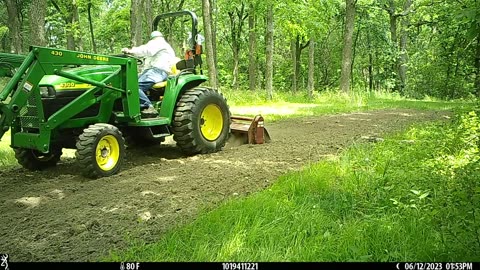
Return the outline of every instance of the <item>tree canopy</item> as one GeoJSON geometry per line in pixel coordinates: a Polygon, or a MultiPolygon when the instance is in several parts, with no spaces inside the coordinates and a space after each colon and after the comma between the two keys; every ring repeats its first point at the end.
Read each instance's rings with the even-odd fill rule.
{"type": "MultiPolygon", "coordinates": [[[[354,91],[396,91],[403,95],[416,98],[432,96],[448,99],[465,98],[480,95],[480,1],[472,0],[332,0],[271,1],[249,0],[105,0],[2,0],[5,4],[0,7],[0,50],[5,52],[26,53],[30,45],[36,45],[107,54],[118,54],[121,48],[139,44],[146,41],[151,30],[153,17],[162,13],[187,9],[195,12],[199,17],[201,34],[210,33],[205,45],[211,45],[211,49],[203,51],[213,60],[203,69],[210,69],[211,76],[216,76],[219,86],[242,90],[259,90],[272,88],[276,91],[307,92],[307,87],[312,91],[339,90],[341,77],[349,83],[346,87],[354,91]],[[351,65],[345,65],[346,55],[350,50],[351,65]],[[348,17],[347,7],[353,7],[354,17],[348,17]],[[350,43],[343,35],[351,31],[350,43]],[[206,23],[209,27],[208,31],[204,31],[206,23]],[[209,15],[203,20],[203,14],[209,15]]],[[[181,58],[183,55],[182,46],[188,35],[188,23],[180,20],[171,20],[161,25],[162,30],[181,58]]]]}

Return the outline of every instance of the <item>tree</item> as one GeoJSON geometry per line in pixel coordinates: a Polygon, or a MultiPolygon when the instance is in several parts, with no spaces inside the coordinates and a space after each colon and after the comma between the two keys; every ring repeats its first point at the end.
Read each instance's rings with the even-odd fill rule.
{"type": "MultiPolygon", "coordinates": [[[[408,33],[408,29],[410,25],[409,18],[407,15],[402,18],[402,23],[400,43],[400,50],[398,64],[398,70],[400,83],[399,88],[400,93],[405,93],[406,84],[407,78],[407,61],[408,56],[407,51],[408,33]]],[[[403,11],[405,14],[409,11],[412,4],[412,0],[406,0],[403,11]]]]}
{"type": "Polygon", "coordinates": [[[353,38],[355,14],[355,10],[356,0],[346,0],[346,5],[345,26],[343,46],[342,61],[341,75],[340,84],[340,90],[345,93],[350,93],[351,68],[352,64],[353,38]]]}
{"type": "MultiPolygon", "coordinates": [[[[279,25],[277,27],[282,33],[290,46],[288,53],[292,60],[291,64],[284,72],[290,76],[288,83],[291,83],[291,88],[294,93],[300,89],[304,89],[308,88],[308,72],[304,72],[305,68],[310,60],[304,61],[310,58],[302,56],[303,49],[309,48],[310,40],[315,39],[325,33],[331,18],[336,1],[316,0],[307,0],[303,1],[298,1],[278,3],[278,18],[279,25]]],[[[316,80],[314,76],[311,80],[316,80]]],[[[312,73],[315,75],[315,69],[312,73]]]]}
{"type": "Polygon", "coordinates": [[[478,34],[476,40],[477,38],[476,47],[476,52],[474,65],[475,67],[475,87],[477,95],[477,97],[479,97],[480,99],[480,34],[478,34]]]}
{"type": "Polygon", "coordinates": [[[282,19],[279,20],[279,27],[285,34],[289,44],[290,44],[291,68],[289,72],[291,75],[291,89],[294,94],[298,89],[298,83],[301,71],[301,54],[304,49],[308,47],[308,42],[309,38],[307,33],[308,29],[313,26],[309,24],[309,21],[313,20],[311,12],[310,5],[314,5],[316,3],[309,3],[309,1],[296,1],[292,2],[285,2],[279,3],[279,8],[278,17],[282,19]]]}
{"type": "Polygon", "coordinates": [[[384,3],[382,7],[389,14],[390,30],[390,34],[392,47],[392,51],[395,61],[392,62],[392,68],[391,73],[396,74],[395,79],[395,85],[394,89],[403,94],[406,86],[406,68],[407,54],[406,50],[407,46],[409,21],[407,17],[411,12],[412,0],[405,0],[402,11],[397,13],[397,5],[395,0],[388,0],[388,3],[384,3]],[[398,34],[398,22],[399,18],[402,18],[401,23],[401,30],[400,45],[399,47],[398,34]]]}
{"type": "Polygon", "coordinates": [[[256,60],[257,55],[256,54],[256,20],[255,3],[252,2],[249,4],[248,19],[249,47],[249,89],[252,91],[256,90],[257,65],[256,60]]]}
{"type": "Polygon", "coordinates": [[[19,7],[15,0],[3,0],[7,8],[8,18],[8,23],[9,34],[11,42],[10,50],[14,53],[22,53],[22,40],[21,21],[20,19],[21,15],[19,7]]]}
{"type": "Polygon", "coordinates": [[[52,4],[57,11],[62,17],[65,23],[65,28],[67,43],[67,50],[83,50],[79,21],[78,5],[76,0],[51,0],[52,4]]]}
{"type": "Polygon", "coordinates": [[[47,0],[32,0],[30,4],[28,15],[29,15],[30,33],[30,45],[42,46],[46,46],[47,42],[45,36],[45,19],[47,8],[47,0]]]}
{"type": "Polygon", "coordinates": [[[314,85],[314,81],[315,59],[315,43],[313,39],[309,39],[309,55],[308,74],[308,95],[310,99],[313,98],[314,85]]]}
{"type": "Polygon", "coordinates": [[[151,32],[155,29],[152,29],[153,25],[152,25],[154,18],[152,4],[152,0],[144,0],[144,11],[146,23],[146,27],[147,32],[151,32]]]}
{"type": "Polygon", "coordinates": [[[310,40],[306,42],[304,42],[305,38],[304,36],[297,35],[293,41],[292,42],[292,60],[293,66],[292,87],[292,92],[297,92],[298,88],[297,83],[298,85],[298,80],[300,73],[301,53],[304,49],[308,47],[309,45],[310,40]]]}
{"type": "Polygon", "coordinates": [[[209,0],[202,0],[203,20],[205,37],[205,41],[207,60],[209,79],[210,83],[213,88],[218,88],[218,83],[216,75],[217,74],[214,57],[215,53],[213,48],[212,27],[210,2],[209,0]]]}
{"type": "Polygon", "coordinates": [[[142,44],[143,43],[142,36],[142,20],[144,12],[144,0],[131,0],[130,16],[131,26],[131,38],[132,46],[138,46],[142,44]]]}
{"type": "MultiPolygon", "coordinates": [[[[208,36],[204,45],[211,85],[218,87],[220,78],[222,82],[239,89],[244,82],[252,90],[263,87],[271,99],[273,91],[306,90],[311,97],[314,91],[340,86],[343,92],[355,89],[396,91],[408,97],[421,98],[426,95],[450,99],[480,95],[480,0],[443,1],[421,0],[351,0],[347,6],[345,0],[263,1],[251,0],[206,0],[202,2],[203,13],[195,9],[195,0],[2,0],[5,5],[0,5],[0,47],[2,51],[24,52],[29,44],[79,50],[84,49],[108,54],[118,52],[120,48],[142,43],[143,37],[151,31],[152,16],[191,7],[204,21],[201,34],[208,36]],[[353,29],[349,30],[350,20],[354,21],[353,29]]],[[[177,52],[189,29],[187,20],[169,18],[158,26],[177,52]]]]}
{"type": "MultiPolygon", "coordinates": [[[[218,65],[218,59],[217,54],[218,56],[217,45],[217,28],[218,24],[217,7],[217,1],[215,0],[209,0],[210,2],[210,18],[212,22],[211,29],[212,34],[212,38],[213,56],[215,67],[218,65]]],[[[215,77],[217,81],[216,83],[218,86],[218,70],[216,70],[216,74],[215,77]]]]}
{"type": "Polygon", "coordinates": [[[274,18],[273,3],[269,1],[267,3],[266,26],[266,35],[265,33],[266,39],[266,74],[265,78],[266,82],[266,86],[267,100],[271,100],[273,96],[273,63],[274,33],[274,18]]]}
{"type": "Polygon", "coordinates": [[[230,20],[230,45],[232,50],[233,58],[233,80],[232,85],[234,89],[239,89],[239,65],[242,42],[243,27],[248,14],[245,10],[245,4],[242,0],[238,7],[238,4],[230,11],[228,11],[228,15],[230,20]]]}
{"type": "Polygon", "coordinates": [[[87,7],[88,17],[90,34],[91,36],[91,40],[92,48],[94,53],[97,53],[97,50],[95,40],[93,25],[91,13],[92,5],[92,0],[88,0],[87,7]]]}

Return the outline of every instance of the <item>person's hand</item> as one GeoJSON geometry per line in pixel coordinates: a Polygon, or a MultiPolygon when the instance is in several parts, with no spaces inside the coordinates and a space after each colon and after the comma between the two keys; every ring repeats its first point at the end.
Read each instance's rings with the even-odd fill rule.
{"type": "Polygon", "coordinates": [[[122,48],[121,51],[122,53],[126,54],[130,54],[130,49],[126,48],[122,48]]]}

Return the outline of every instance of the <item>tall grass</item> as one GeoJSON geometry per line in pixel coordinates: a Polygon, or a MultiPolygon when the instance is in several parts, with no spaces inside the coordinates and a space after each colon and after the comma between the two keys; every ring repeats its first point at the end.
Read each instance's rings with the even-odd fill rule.
{"type": "Polygon", "coordinates": [[[402,134],[386,137],[384,141],[374,144],[357,144],[338,157],[309,166],[302,171],[291,173],[280,178],[271,188],[245,198],[231,200],[215,210],[201,214],[194,222],[171,231],[151,245],[136,244],[126,251],[113,251],[107,260],[120,261],[480,261],[480,168],[479,145],[480,119],[474,112],[459,117],[452,125],[436,125],[415,127],[402,134]]]}

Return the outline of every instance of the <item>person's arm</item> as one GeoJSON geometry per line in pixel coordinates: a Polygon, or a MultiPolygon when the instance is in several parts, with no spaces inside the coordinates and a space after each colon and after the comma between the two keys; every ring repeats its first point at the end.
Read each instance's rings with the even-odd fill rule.
{"type": "Polygon", "coordinates": [[[149,52],[147,44],[136,47],[132,47],[132,48],[125,51],[126,53],[131,54],[137,57],[141,57],[141,58],[149,56],[149,52]]]}
{"type": "Polygon", "coordinates": [[[126,53],[131,54],[137,57],[150,57],[156,54],[162,48],[159,48],[158,44],[155,44],[155,42],[149,41],[147,44],[136,47],[130,48],[132,49],[122,50],[126,53]]]}

